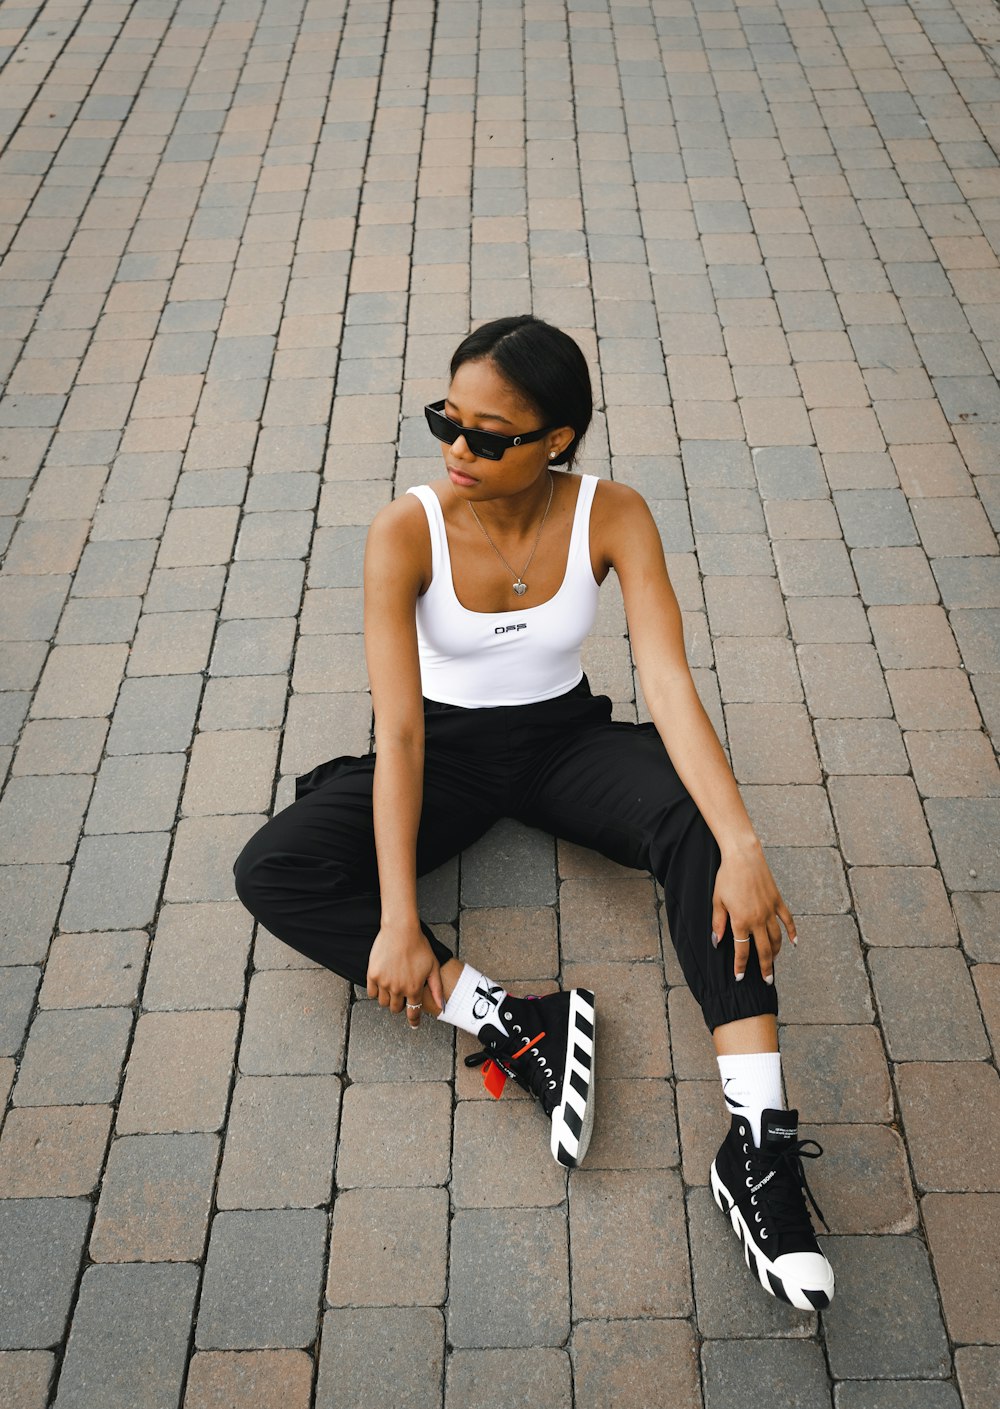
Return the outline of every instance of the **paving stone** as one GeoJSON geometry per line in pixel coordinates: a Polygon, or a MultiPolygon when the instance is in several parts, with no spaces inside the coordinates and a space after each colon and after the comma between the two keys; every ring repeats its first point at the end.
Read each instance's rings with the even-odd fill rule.
{"type": "Polygon", "coordinates": [[[417,1033],[412,1033],[403,1016],[389,1014],[376,1001],[354,1002],[351,1011],[350,1041],[348,1049],[347,1072],[352,1081],[433,1081],[450,1080],[453,1070],[455,1030],[452,1025],[427,1016],[422,1017],[417,1033]]]}
{"type": "Polygon", "coordinates": [[[830,1404],[830,1390],[825,1362],[819,1346],[811,1342],[766,1340],[748,1344],[744,1341],[708,1341],[702,1348],[703,1379],[706,1409],[721,1409],[738,1395],[748,1409],[826,1409],[830,1404]]]}
{"type": "Polygon", "coordinates": [[[895,715],[904,730],[979,729],[979,714],[967,677],[962,670],[908,670],[900,671],[890,670],[886,671],[886,682],[892,696],[895,715]]]}
{"type": "MultiPolygon", "coordinates": [[[[470,909],[462,917],[461,939],[462,957],[482,972],[490,974],[502,971],[514,977],[553,977],[559,970],[559,952],[555,910],[549,907],[510,907],[470,909]]],[[[430,915],[430,909],[421,895],[421,914],[430,915]]]]}
{"type": "Polygon", "coordinates": [[[171,829],[176,813],[187,761],[184,753],[141,755],[106,760],[99,771],[85,827],[88,834],[162,832],[171,829]]]}
{"type": "Polygon", "coordinates": [[[916,790],[911,779],[900,777],[837,777],[829,779],[829,791],[845,859],[853,865],[923,865],[933,863],[934,857],[916,790]]]}
{"type": "Polygon", "coordinates": [[[52,942],[38,1003],[42,1007],[128,1007],[137,1000],[146,956],[146,936],[140,929],[120,933],[96,934],[58,934],[52,942]]]}
{"type": "Polygon", "coordinates": [[[192,748],[182,803],[182,811],[186,816],[260,812],[269,806],[279,739],[277,731],[253,730],[222,730],[196,734],[192,748]]]}
{"type": "Polygon", "coordinates": [[[547,1346],[564,1344],[570,1328],[566,1215],[555,1209],[513,1210],[458,1210],[452,1220],[448,1318],[448,1338],[454,1347],[547,1346]],[[482,1267],[496,1246],[503,1246],[508,1275],[521,1291],[515,1303],[500,1281],[482,1277],[482,1267]]]}
{"type": "Polygon", "coordinates": [[[793,914],[799,917],[809,914],[835,914],[845,912],[850,906],[840,853],[835,847],[772,847],[768,851],[768,858],[772,873],[782,895],[793,914]]]}
{"type": "MultiPolygon", "coordinates": [[[[776,580],[769,577],[742,577],[705,577],[703,584],[708,614],[714,637],[767,636],[782,637],[786,631],[785,611],[780,589],[776,580]]],[[[717,442],[721,446],[729,443],[717,442]]]]}
{"type": "Polygon", "coordinates": [[[150,1013],[142,1015],[138,1022],[117,1117],[118,1134],[216,1131],[225,1119],[238,1018],[234,1012],[205,1013],[150,1013]]]}
{"type": "Polygon", "coordinates": [[[489,1409],[499,1399],[509,1403],[568,1404],[572,1400],[570,1360],[564,1350],[541,1349],[537,1350],[459,1350],[450,1354],[447,1370],[445,1404],[451,1409],[489,1409]]]}
{"type": "Polygon", "coordinates": [[[465,850],[462,861],[462,903],[467,906],[550,905],[557,899],[554,863],[554,844],[547,835],[509,819],[504,819],[496,824],[484,837],[465,850]]]}
{"type": "Polygon", "coordinates": [[[814,724],[822,765],[829,774],[891,775],[909,772],[909,761],[898,724],[892,719],[874,718],[852,719],[817,719],[814,724]]]}
{"type": "Polygon", "coordinates": [[[966,668],[973,671],[1000,671],[1000,611],[990,608],[976,609],[954,609],[949,616],[950,625],[956,636],[966,668]]]}
{"type": "Polygon", "coordinates": [[[835,1409],[961,1409],[961,1403],[954,1387],[950,1384],[932,1381],[901,1380],[877,1382],[873,1381],[845,1382],[835,1386],[835,1409]]]}
{"type": "Polygon", "coordinates": [[[851,556],[862,598],[869,605],[937,604],[939,593],[922,549],[913,547],[856,548],[851,556]]]}
{"type": "Polygon", "coordinates": [[[198,1269],[192,1266],[162,1264],[149,1266],[90,1266],[85,1272],[69,1338],[55,1403],[62,1409],[84,1409],[94,1403],[94,1387],[98,1384],[102,1409],[121,1409],[141,1403],[149,1409],[171,1409],[178,1404],[185,1371],[190,1331],[197,1293],[198,1269]]]}
{"type": "Polygon", "coordinates": [[[737,704],[725,707],[726,727],[732,751],[734,770],[739,783],[819,783],[820,775],[812,733],[804,706],[796,704],[737,704]]]}
{"type": "Polygon", "coordinates": [[[260,815],[241,814],[236,816],[203,817],[183,819],[175,828],[173,853],[164,891],[164,900],[182,903],[214,901],[232,901],[236,899],[233,872],[233,861],[240,853],[251,836],[256,833],[267,819],[260,815]]]}
{"type": "Polygon", "coordinates": [[[996,796],[1000,791],[1000,776],[994,751],[987,735],[969,730],[950,731],[914,731],[906,734],[906,744],[912,763],[914,776],[919,792],[925,796],[996,796]]]}
{"type": "Polygon", "coordinates": [[[723,638],[715,640],[714,647],[722,697],[726,702],[735,701],[798,701],[802,699],[802,688],[792,646],[789,641],[776,637],[723,638]]]}
{"type": "Polygon", "coordinates": [[[108,754],[172,753],[185,750],[191,741],[202,685],[201,677],[196,675],[178,675],[125,680],[123,684],[108,738],[108,754]]]}
{"type": "Polygon", "coordinates": [[[215,1135],[129,1135],[113,1142],[102,1184],[89,1250],[94,1262],[159,1262],[198,1261],[204,1252],[220,1142],[215,1135]]]}
{"type": "Polygon", "coordinates": [[[310,1409],[313,1365],[311,1357],[303,1351],[272,1351],[222,1352],[196,1352],[190,1361],[183,1409],[243,1409],[246,1404],[253,1403],[265,1409],[280,1405],[287,1409],[310,1409]]]}
{"type": "Polygon", "coordinates": [[[73,1105],[111,1102],[115,1100],[132,1024],[132,1012],[126,1008],[39,1012],[34,1018],[22,1058],[15,1094],[16,1104],[23,1106],[73,1105]]]}
{"type": "Polygon", "coordinates": [[[989,1409],[1000,1391],[1000,1350],[991,1346],[971,1346],[958,1349],[955,1356],[956,1369],[965,1409],[989,1409]]]}
{"type": "Polygon", "coordinates": [[[250,1074],[330,1074],[343,1070],[348,990],[346,982],[326,969],[315,971],[257,973],[251,980],[239,1055],[240,1070],[250,1074]]]}
{"type": "Polygon", "coordinates": [[[1000,563],[996,557],[950,557],[935,559],[933,565],[934,575],[940,590],[942,600],[948,609],[958,608],[997,607],[1000,603],[1000,580],[997,569],[1000,563]]]}
{"type": "Polygon", "coordinates": [[[535,1103],[465,1101],[457,1106],[454,1118],[454,1147],[452,1159],[452,1198],[456,1207],[486,1208],[497,1207],[542,1207],[559,1205],[565,1197],[565,1172],[552,1161],[540,1165],[537,1156],[548,1136],[535,1103]],[[503,1176],[497,1179],[496,1151],[499,1147],[510,1153],[503,1176]]]}
{"type": "Polygon", "coordinates": [[[438,1082],[354,1084],[344,1092],[336,1175],[338,1188],[365,1187],[406,1187],[443,1184],[448,1180],[450,1157],[451,1092],[446,1084],[438,1082]],[[379,1129],[393,1130],[392,1141],[372,1140],[372,1132],[379,1129]]]}
{"type": "Polygon", "coordinates": [[[958,656],[948,618],[940,606],[903,605],[899,606],[872,606],[868,613],[882,666],[888,669],[949,668],[959,665],[958,656]]]}
{"type": "Polygon", "coordinates": [[[798,658],[810,713],[820,717],[843,717],[888,716],[893,712],[874,647],[864,644],[803,644],[798,649],[798,658]]]}
{"type": "Polygon", "coordinates": [[[65,1332],[92,1209],[86,1199],[5,1199],[0,1202],[0,1349],[42,1349],[59,1343],[65,1332]]]}
{"type": "Polygon", "coordinates": [[[953,945],[957,939],[954,921],[939,871],[931,867],[855,867],[848,873],[863,938],[867,944],[880,946],[893,945],[904,946],[953,945]]]}
{"type": "Polygon", "coordinates": [[[794,640],[822,645],[871,640],[868,621],[859,597],[790,597],[786,604],[794,640]]]}
{"type": "Polygon", "coordinates": [[[798,930],[799,942],[795,950],[784,944],[779,960],[778,980],[782,1021],[793,1023],[864,1023],[873,1020],[874,1014],[868,978],[854,920],[846,915],[811,916],[803,920],[798,930]]]}
{"type": "MultiPolygon", "coordinates": [[[[214,614],[206,611],[162,612],[141,616],[128,661],[128,673],[130,677],[186,675],[203,671],[208,662],[215,625],[214,614]]],[[[75,649],[101,649],[96,647],[75,649]]]]}
{"type": "Polygon", "coordinates": [[[912,1237],[881,1238],[847,1237],[836,1239],[837,1295],[824,1317],[829,1364],[834,1378],[887,1379],[901,1376],[946,1377],[950,1370],[950,1358],[927,1254],[922,1244],[912,1237]],[[895,1288],[895,1296],[886,1299],[884,1291],[887,1284],[895,1288]]]}
{"type": "Polygon", "coordinates": [[[586,987],[595,993],[600,1031],[602,1077],[660,1078],[670,1075],[670,1052],[664,1002],[663,975],[659,965],[649,964],[590,963],[586,964],[567,963],[562,971],[564,988],[586,987]]]}
{"type": "Polygon", "coordinates": [[[42,1351],[0,1352],[0,1396],[7,1409],[45,1409],[49,1399],[49,1386],[54,1373],[55,1357],[51,1352],[42,1351]]]}
{"type": "Polygon", "coordinates": [[[782,1031],[783,1071],[789,1105],[798,1108],[803,1122],[822,1123],[886,1122],[892,1119],[892,1101],[888,1070],[878,1031],[874,1026],[818,1025],[786,1026],[782,1031]]]}
{"type": "Polygon", "coordinates": [[[884,1125],[848,1124],[803,1127],[804,1135],[818,1139],[824,1154],[808,1169],[808,1179],[831,1233],[869,1235],[910,1232],[917,1228],[917,1210],[908,1168],[906,1151],[899,1133],[884,1125]]]}
{"type": "Polygon", "coordinates": [[[60,915],[60,924],[64,931],[84,932],[111,929],[137,929],[150,924],[156,909],[170,840],[169,832],[100,836],[85,836],[80,840],[67,893],[60,915]],[[118,877],[116,887],[108,887],[108,874],[118,877]]]}
{"type": "Polygon", "coordinates": [[[870,953],[869,962],[890,1056],[895,1061],[972,1060],[989,1057],[989,1046],[964,956],[954,949],[920,949],[886,948],[870,953]]]}
{"type": "Polygon", "coordinates": [[[580,1170],[573,1175],[570,1192],[570,1223],[573,1236],[572,1278],[574,1315],[583,1318],[646,1316],[687,1316],[692,1308],[681,1180],[678,1175],[661,1171],[622,1171],[580,1170]]]}
{"type": "Polygon", "coordinates": [[[42,963],[45,959],[61,901],[69,868],[65,865],[47,864],[32,864],[29,871],[23,866],[0,866],[0,949],[5,963],[16,964],[42,963]]]}
{"type": "Polygon", "coordinates": [[[123,674],[128,647],[122,644],[101,645],[68,645],[54,647],[49,655],[32,706],[32,717],[79,718],[85,716],[105,716],[112,712],[123,674]]]}
{"type": "Polygon", "coordinates": [[[921,1189],[952,1191],[995,1191],[999,1182],[994,1151],[1000,1123],[1000,1084],[993,1069],[985,1063],[952,1061],[903,1063],[896,1071],[899,1098],[916,1180],[921,1189]]]}
{"type": "Polygon", "coordinates": [[[81,720],[40,720],[28,722],[21,735],[12,770],[13,774],[63,774],[96,772],[103,750],[108,728],[107,721],[102,719],[85,719],[81,720]]]}
{"type": "Polygon", "coordinates": [[[965,1193],[961,1194],[932,1194],[923,1200],[922,1207],[929,1242],[939,1283],[948,1332],[954,1340],[982,1342],[996,1337],[990,1308],[1000,1287],[1000,1273],[990,1251],[990,1228],[1000,1209],[1000,1195],[993,1193],[965,1193]]]}
{"type": "Polygon", "coordinates": [[[10,778],[0,802],[0,861],[6,864],[70,861],[73,856],[82,821],[91,794],[91,779],[82,777],[29,777],[10,778]]]}
{"type": "Polygon", "coordinates": [[[905,495],[898,489],[835,490],[834,499],[843,530],[845,540],[849,548],[901,546],[917,544],[918,538],[905,495]]]}
{"type": "Polygon", "coordinates": [[[562,924],[562,950],[564,958],[569,961],[609,959],[621,961],[656,957],[659,947],[659,932],[652,884],[648,879],[577,880],[564,880],[559,893],[562,924]]]}
{"type": "Polygon", "coordinates": [[[301,601],[304,566],[300,561],[239,561],[234,563],[229,573],[220,615],[224,619],[249,619],[287,618],[295,615],[301,601]]]}
{"type": "Polygon", "coordinates": [[[700,1409],[701,1399],[695,1338],[691,1327],[683,1321],[618,1320],[579,1322],[574,1329],[571,1352],[575,1370],[575,1402],[579,1409],[602,1409],[606,1405],[627,1403],[632,1398],[654,1409],[700,1409]]]}
{"type": "Polygon", "coordinates": [[[329,1202],[337,1139],[341,1084],[336,1078],[323,1076],[277,1077],[240,1077],[235,1084],[227,1128],[224,1156],[216,1196],[219,1208],[263,1208],[312,1207],[329,1202]],[[294,1161],[288,1160],[288,1150],[297,1152],[294,1161]]]}
{"type": "Polygon", "coordinates": [[[189,905],[165,905],[160,910],[143,992],[143,1007],[148,1010],[218,1009],[239,1007],[243,1003],[252,919],[238,901],[189,905]]]}
{"type": "Polygon", "coordinates": [[[445,1328],[441,1312],[433,1308],[329,1309],[323,1317],[322,1346],[315,1404],[317,1409],[381,1409],[390,1402],[399,1409],[437,1409],[441,1402],[445,1328]],[[420,1367],[419,1374],[400,1375],[400,1364],[420,1367]]]}
{"type": "Polygon", "coordinates": [[[974,962],[1000,962],[1000,896],[990,892],[980,893],[955,891],[952,897],[954,913],[959,926],[961,941],[966,952],[974,962]]]}
{"type": "Polygon", "coordinates": [[[27,640],[48,641],[53,636],[72,581],[70,574],[55,574],[50,576],[5,578],[0,584],[0,628],[4,640],[21,641],[27,640]]]}
{"type": "Polygon", "coordinates": [[[809,541],[779,540],[774,543],[774,556],[782,589],[788,597],[853,596],[857,590],[846,548],[841,542],[834,540],[809,541]]]}
{"type": "Polygon", "coordinates": [[[953,890],[1000,890],[1000,853],[991,841],[997,834],[997,821],[1000,804],[996,799],[928,798],[926,811],[945,884],[953,890]]]}
{"type": "Polygon", "coordinates": [[[444,1189],[361,1189],[343,1191],[336,1199],[325,1300],[331,1306],[418,1306],[439,1305],[446,1299],[446,1258],[449,1211],[448,1195],[444,1189]]]}
{"type": "Polygon", "coordinates": [[[321,1210],[281,1210],[244,1212],[219,1212],[213,1221],[194,1342],[201,1349],[262,1349],[293,1348],[310,1345],[316,1336],[328,1216],[321,1210]],[[231,1296],[234,1285],[242,1288],[239,1298],[231,1296]]]}
{"type": "Polygon", "coordinates": [[[259,677],[234,677],[212,680],[206,686],[198,720],[201,731],[227,729],[254,730],[280,726],[284,718],[287,688],[285,681],[278,675],[259,677]]]}
{"type": "Polygon", "coordinates": [[[211,658],[210,671],[213,676],[230,676],[276,674],[285,674],[290,666],[294,633],[294,620],[285,617],[273,620],[227,621],[220,624],[211,658]]]}
{"type": "Polygon", "coordinates": [[[85,1196],[92,1193],[100,1178],[110,1130],[112,1112],[110,1106],[16,1107],[7,1116],[0,1139],[0,1198],[66,1197],[85,1196]]]}

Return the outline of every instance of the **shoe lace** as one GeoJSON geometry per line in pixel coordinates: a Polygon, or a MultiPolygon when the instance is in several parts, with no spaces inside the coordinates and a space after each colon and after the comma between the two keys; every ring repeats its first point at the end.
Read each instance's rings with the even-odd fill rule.
{"type": "Polygon", "coordinates": [[[751,1192],[764,1192],[771,1215],[782,1232],[812,1235],[813,1231],[803,1190],[824,1229],[830,1230],[807,1181],[802,1158],[815,1159],[823,1153],[823,1147],[813,1139],[792,1141],[775,1151],[755,1151],[750,1154],[749,1165],[754,1181],[751,1192]]]}
{"type": "Polygon", "coordinates": [[[523,1055],[537,1051],[537,1043],[546,1035],[542,1030],[536,1036],[521,1044],[515,1052],[498,1054],[497,1049],[487,1047],[466,1057],[465,1064],[469,1067],[477,1067],[488,1061],[494,1062],[523,1088],[540,1101],[546,1109],[552,1097],[548,1069],[542,1061],[532,1060],[523,1063],[517,1060],[523,1055]]]}

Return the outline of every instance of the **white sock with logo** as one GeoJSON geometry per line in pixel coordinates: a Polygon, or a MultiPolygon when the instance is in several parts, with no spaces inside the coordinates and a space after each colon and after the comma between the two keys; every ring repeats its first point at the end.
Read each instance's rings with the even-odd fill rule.
{"type": "Polygon", "coordinates": [[[755,1145],[760,1146],[762,1112],[766,1109],[783,1110],[780,1053],[762,1053],[719,1056],[717,1060],[723,1085],[723,1092],[729,1112],[746,1118],[750,1123],[755,1145]]]}
{"type": "Polygon", "coordinates": [[[484,1024],[488,1023],[506,1034],[507,1028],[500,1014],[500,1008],[507,991],[467,963],[463,969],[444,1008],[438,1015],[439,1019],[450,1023],[477,1037],[484,1024]]]}

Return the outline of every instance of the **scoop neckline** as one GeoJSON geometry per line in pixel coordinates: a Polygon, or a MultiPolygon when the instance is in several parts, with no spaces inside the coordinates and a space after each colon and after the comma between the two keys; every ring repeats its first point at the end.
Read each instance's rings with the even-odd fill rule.
{"type": "MultiPolygon", "coordinates": [[[[487,617],[508,617],[513,613],[537,612],[555,602],[565,589],[570,574],[570,564],[577,527],[577,520],[584,479],[597,477],[580,475],[578,479],[578,487],[564,572],[558,588],[554,594],[543,602],[524,607],[515,604],[511,608],[492,612],[477,611],[466,607],[459,598],[454,582],[452,557],[447,535],[447,528],[441,500],[432,485],[427,485],[437,504],[448,559],[446,576],[449,589],[457,607],[467,615],[487,617]]],[[[588,569],[596,587],[600,587],[593,575],[588,550],[588,569]]]]}

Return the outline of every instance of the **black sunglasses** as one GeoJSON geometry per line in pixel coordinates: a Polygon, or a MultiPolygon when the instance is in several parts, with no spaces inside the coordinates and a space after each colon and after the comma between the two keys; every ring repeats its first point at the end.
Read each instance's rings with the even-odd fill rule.
{"type": "Polygon", "coordinates": [[[430,429],[435,438],[451,446],[460,436],[464,436],[471,452],[478,458],[500,460],[507,449],[538,441],[556,427],[548,427],[514,436],[508,436],[463,426],[443,414],[445,399],[425,406],[425,415],[430,429]]]}

